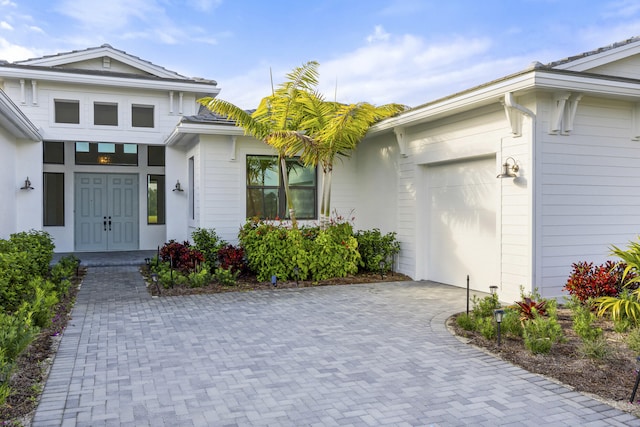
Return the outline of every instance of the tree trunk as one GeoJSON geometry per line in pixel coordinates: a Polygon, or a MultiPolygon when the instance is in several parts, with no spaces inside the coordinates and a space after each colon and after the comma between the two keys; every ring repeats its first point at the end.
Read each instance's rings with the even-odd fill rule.
{"type": "Polygon", "coordinates": [[[331,210],[330,204],[331,200],[331,191],[332,171],[332,167],[323,168],[323,188],[322,197],[321,220],[321,229],[326,229],[330,221],[331,210]]]}
{"type": "Polygon", "coordinates": [[[279,155],[282,172],[282,177],[284,186],[285,194],[287,205],[289,211],[289,215],[293,228],[297,230],[297,221],[295,215],[295,210],[293,204],[292,198],[290,196],[290,192],[288,178],[288,173],[286,163],[286,159],[283,155],[279,155]]]}

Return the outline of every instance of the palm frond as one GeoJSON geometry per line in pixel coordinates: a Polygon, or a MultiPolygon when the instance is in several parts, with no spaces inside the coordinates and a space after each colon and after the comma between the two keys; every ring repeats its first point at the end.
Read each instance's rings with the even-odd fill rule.
{"type": "Polygon", "coordinates": [[[229,119],[234,121],[236,126],[242,127],[247,135],[251,135],[262,140],[268,133],[268,128],[262,123],[256,120],[246,111],[227,101],[216,98],[206,97],[198,100],[199,103],[211,111],[226,117],[229,119]]]}

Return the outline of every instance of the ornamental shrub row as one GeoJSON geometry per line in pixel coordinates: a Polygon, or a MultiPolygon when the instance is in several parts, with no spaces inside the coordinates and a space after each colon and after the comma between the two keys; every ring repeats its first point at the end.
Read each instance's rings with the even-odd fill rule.
{"type": "Polygon", "coordinates": [[[12,234],[8,240],[0,239],[0,405],[11,393],[9,382],[17,357],[31,342],[42,328],[48,327],[51,323],[55,308],[60,296],[67,292],[69,285],[69,278],[74,275],[78,259],[64,258],[49,273],[49,268],[53,255],[53,241],[48,233],[40,231],[30,231],[12,234]]]}

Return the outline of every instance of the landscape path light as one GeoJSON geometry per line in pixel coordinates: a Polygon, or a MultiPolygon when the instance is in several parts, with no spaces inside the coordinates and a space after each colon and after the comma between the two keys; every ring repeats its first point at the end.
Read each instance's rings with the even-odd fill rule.
{"type": "Polygon", "coordinates": [[[501,325],[503,318],[504,312],[505,311],[501,309],[497,309],[495,310],[494,311],[494,317],[497,324],[497,341],[499,347],[501,344],[501,325]]]}
{"type": "Polygon", "coordinates": [[[296,287],[298,287],[299,278],[300,272],[299,267],[295,266],[293,270],[294,278],[295,276],[296,287]]]}
{"type": "Polygon", "coordinates": [[[379,266],[381,277],[382,280],[384,278],[384,274],[385,262],[384,260],[380,260],[379,262],[379,266]]]}

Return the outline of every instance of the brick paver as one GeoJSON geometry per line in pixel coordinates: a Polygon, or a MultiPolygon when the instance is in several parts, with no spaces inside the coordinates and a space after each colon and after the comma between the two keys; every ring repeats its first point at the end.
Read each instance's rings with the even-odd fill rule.
{"type": "Polygon", "coordinates": [[[150,298],[135,266],[91,267],[84,281],[69,326],[65,332],[32,426],[343,426],[570,425],[640,425],[640,420],[463,344],[449,334],[444,325],[446,317],[465,308],[465,290],[421,281],[178,297],[150,298]]]}

